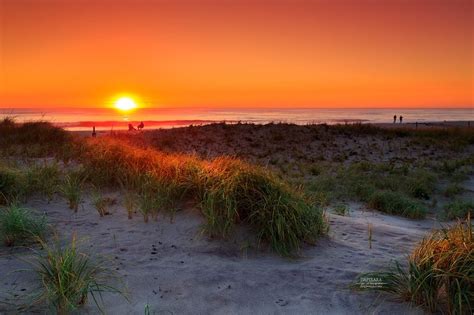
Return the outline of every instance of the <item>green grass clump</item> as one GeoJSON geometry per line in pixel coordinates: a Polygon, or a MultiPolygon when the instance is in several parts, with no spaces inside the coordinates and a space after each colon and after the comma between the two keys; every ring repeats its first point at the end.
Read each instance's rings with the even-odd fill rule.
{"type": "Polygon", "coordinates": [[[51,163],[53,164],[34,165],[26,170],[25,176],[27,189],[29,193],[36,192],[46,196],[50,201],[54,194],[59,190],[59,186],[61,181],[61,172],[57,163],[51,163]]]}
{"type": "Polygon", "coordinates": [[[343,216],[347,216],[349,213],[349,207],[345,204],[337,204],[334,208],[334,212],[339,215],[343,216]]]}
{"type": "Polygon", "coordinates": [[[415,201],[408,198],[404,195],[396,192],[388,191],[378,191],[372,194],[368,202],[369,206],[374,209],[385,213],[392,214],[400,215],[406,217],[415,219],[424,218],[427,211],[425,207],[418,202],[415,201]]]}
{"type": "Polygon", "coordinates": [[[422,306],[431,312],[436,312],[452,314],[471,314],[474,310],[474,246],[471,222],[468,219],[466,223],[459,223],[451,228],[433,232],[429,237],[423,239],[408,258],[408,269],[403,268],[397,261],[395,268],[386,272],[375,272],[362,275],[359,281],[366,277],[373,278],[380,278],[384,284],[376,289],[396,294],[405,300],[422,306]]]}
{"type": "Polygon", "coordinates": [[[126,190],[123,194],[123,204],[127,212],[128,218],[128,219],[132,219],[138,204],[138,198],[135,192],[126,190]]]}
{"type": "Polygon", "coordinates": [[[49,163],[28,165],[20,168],[20,167],[13,165],[5,165],[0,162],[0,204],[8,204],[14,202],[23,201],[35,193],[45,196],[50,200],[51,200],[54,194],[58,191],[61,180],[61,176],[62,172],[57,163],[49,163]]]}
{"type": "Polygon", "coordinates": [[[469,213],[474,213],[474,204],[472,201],[456,200],[446,205],[443,209],[442,218],[446,220],[460,219],[464,219],[468,217],[469,213]]]}
{"type": "Polygon", "coordinates": [[[85,179],[84,175],[80,172],[71,172],[65,176],[64,180],[61,187],[61,191],[64,197],[68,200],[69,208],[77,212],[80,203],[82,198],[82,190],[85,179]]]}
{"type": "Polygon", "coordinates": [[[314,242],[317,236],[325,233],[327,227],[321,209],[305,198],[301,192],[293,190],[288,186],[266,171],[252,166],[239,160],[226,158],[217,158],[208,165],[207,170],[203,173],[205,189],[202,194],[200,207],[207,220],[206,229],[211,235],[226,236],[231,230],[235,223],[246,222],[256,230],[259,239],[269,243],[274,250],[283,255],[289,255],[300,248],[300,241],[314,242]]]}
{"type": "Polygon", "coordinates": [[[69,245],[60,245],[58,242],[53,245],[43,244],[44,252],[36,252],[36,259],[32,263],[35,272],[39,279],[40,287],[35,297],[35,303],[45,303],[52,308],[59,314],[66,314],[86,304],[90,294],[95,304],[103,314],[102,303],[102,294],[105,292],[122,294],[121,290],[110,285],[111,280],[117,277],[108,266],[110,265],[104,260],[97,257],[93,257],[89,254],[82,251],[77,247],[75,237],[72,241],[69,245]]]}
{"type": "Polygon", "coordinates": [[[10,207],[0,209],[0,238],[6,246],[11,246],[30,243],[43,239],[47,230],[47,226],[45,216],[41,217],[34,214],[28,209],[15,205],[8,206],[10,207]]]}
{"type": "Polygon", "coordinates": [[[138,196],[138,208],[144,216],[145,221],[151,216],[155,216],[160,212],[171,214],[177,209],[181,201],[193,201],[201,210],[207,221],[205,229],[210,235],[224,237],[228,236],[235,224],[247,224],[254,228],[262,243],[269,243],[274,250],[283,255],[289,255],[299,249],[302,241],[312,241],[326,229],[322,211],[300,191],[292,188],[265,170],[233,158],[219,158],[212,161],[204,161],[190,155],[168,154],[155,150],[138,148],[115,139],[103,137],[86,141],[79,159],[88,172],[90,180],[97,185],[110,185],[137,192],[138,196]]]}
{"type": "Polygon", "coordinates": [[[436,178],[435,174],[429,171],[421,169],[409,169],[406,165],[398,166],[365,162],[360,162],[345,166],[335,165],[329,166],[308,184],[308,190],[314,195],[325,194],[334,203],[341,199],[346,199],[360,201],[375,209],[391,214],[400,215],[412,218],[423,218],[427,209],[419,202],[412,199],[427,199],[433,194],[436,178]]]}
{"type": "Polygon", "coordinates": [[[144,219],[144,222],[148,222],[150,216],[156,219],[158,215],[160,208],[160,196],[158,191],[159,189],[157,182],[155,182],[151,176],[146,176],[144,180],[143,184],[140,190],[138,205],[138,208],[144,219]]]}
{"type": "Polygon", "coordinates": [[[14,202],[21,198],[25,194],[26,186],[23,174],[18,170],[8,167],[4,165],[0,164],[0,204],[9,204],[14,202]]]}
{"type": "Polygon", "coordinates": [[[451,184],[447,186],[443,193],[445,197],[451,198],[455,197],[457,195],[461,194],[464,190],[462,186],[458,183],[451,183],[451,184]]]}
{"type": "Polygon", "coordinates": [[[431,172],[424,170],[417,170],[409,174],[407,182],[407,186],[408,192],[410,196],[419,199],[429,199],[434,191],[435,190],[436,176],[431,172]]]}

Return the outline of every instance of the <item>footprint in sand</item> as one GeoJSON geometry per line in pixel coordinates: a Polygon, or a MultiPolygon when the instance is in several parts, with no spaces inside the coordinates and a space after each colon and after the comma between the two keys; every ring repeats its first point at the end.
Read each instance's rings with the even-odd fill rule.
{"type": "Polygon", "coordinates": [[[275,303],[282,307],[287,305],[290,303],[287,301],[282,299],[278,299],[275,303]]]}

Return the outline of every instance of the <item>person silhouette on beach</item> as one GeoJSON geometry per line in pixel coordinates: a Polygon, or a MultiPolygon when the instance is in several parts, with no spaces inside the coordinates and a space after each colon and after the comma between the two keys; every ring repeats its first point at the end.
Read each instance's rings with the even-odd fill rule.
{"type": "Polygon", "coordinates": [[[144,128],[144,124],[142,121],[137,127],[138,130],[142,130],[144,128]]]}
{"type": "Polygon", "coordinates": [[[128,131],[132,131],[136,130],[132,124],[128,124],[128,131]]]}
{"type": "Polygon", "coordinates": [[[396,123],[397,117],[397,115],[394,115],[393,118],[393,123],[396,123]]]}
{"type": "Polygon", "coordinates": [[[403,120],[403,116],[401,116],[399,117],[400,123],[401,124],[403,120]]]}

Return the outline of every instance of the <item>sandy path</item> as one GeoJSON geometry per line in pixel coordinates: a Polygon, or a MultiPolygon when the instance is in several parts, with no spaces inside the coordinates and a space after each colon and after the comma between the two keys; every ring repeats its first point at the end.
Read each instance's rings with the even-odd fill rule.
{"type": "MultiPolygon", "coordinates": [[[[347,288],[360,272],[373,271],[388,265],[391,259],[402,259],[415,242],[437,224],[430,220],[416,221],[392,217],[359,209],[357,204],[353,204],[351,216],[345,217],[330,214],[331,230],[329,236],[323,239],[315,246],[309,246],[304,249],[302,258],[294,260],[279,257],[274,254],[253,249],[245,250],[241,248],[243,242],[209,240],[200,234],[201,217],[194,211],[179,211],[173,223],[163,217],[145,224],[140,216],[128,221],[124,209],[116,206],[112,210],[112,214],[101,219],[94,208],[87,201],[77,215],[69,211],[64,200],[55,200],[49,204],[40,200],[32,200],[28,206],[47,213],[50,222],[55,224],[62,237],[69,237],[74,230],[94,252],[107,256],[111,260],[126,283],[131,299],[130,303],[115,295],[106,295],[106,309],[109,314],[143,314],[146,303],[156,314],[401,314],[418,313],[416,309],[387,297],[367,292],[356,292],[347,288]],[[367,222],[373,224],[373,238],[372,249],[368,248],[367,222]]],[[[0,283],[0,293],[21,294],[20,289],[30,290],[31,274],[22,272],[6,276],[0,283]]],[[[8,256],[5,247],[0,247],[0,271],[13,271],[23,265],[18,259],[26,254],[17,250],[17,257],[8,256]]],[[[88,307],[82,310],[96,314],[96,308],[88,307]]]]}

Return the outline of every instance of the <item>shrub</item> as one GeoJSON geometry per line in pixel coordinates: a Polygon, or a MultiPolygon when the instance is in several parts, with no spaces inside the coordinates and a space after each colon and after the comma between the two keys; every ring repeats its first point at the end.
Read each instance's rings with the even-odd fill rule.
{"type": "Polygon", "coordinates": [[[368,204],[371,208],[390,214],[394,214],[416,219],[419,218],[423,218],[426,214],[426,208],[417,202],[410,199],[400,193],[389,191],[378,191],[371,195],[368,204]]]}
{"type": "Polygon", "coordinates": [[[448,220],[452,220],[457,218],[462,219],[468,218],[467,217],[469,213],[474,213],[474,203],[470,201],[456,200],[455,201],[448,204],[444,207],[444,211],[442,215],[443,219],[448,220]]]}
{"type": "Polygon", "coordinates": [[[13,246],[19,244],[25,244],[38,241],[44,238],[47,228],[45,216],[42,217],[35,215],[29,210],[16,205],[12,205],[7,208],[0,209],[0,237],[6,246],[13,246]]]}
{"type": "Polygon", "coordinates": [[[465,223],[459,223],[451,228],[433,232],[430,236],[421,241],[408,259],[408,269],[403,268],[398,262],[391,271],[369,273],[362,275],[359,281],[364,278],[381,278],[383,285],[377,289],[395,294],[406,300],[423,306],[431,312],[437,312],[453,314],[471,314],[474,310],[474,246],[472,229],[470,219],[465,223]]]}
{"type": "Polygon", "coordinates": [[[91,295],[95,304],[103,314],[101,305],[103,292],[109,292],[122,294],[121,290],[108,284],[117,276],[111,270],[107,268],[108,262],[98,257],[93,257],[89,254],[82,251],[77,248],[75,238],[73,237],[71,244],[61,246],[58,241],[54,245],[43,244],[45,252],[35,252],[36,259],[32,263],[35,272],[39,279],[40,287],[35,297],[35,303],[41,303],[45,302],[59,314],[65,314],[70,312],[87,303],[88,296],[91,295]]]}

